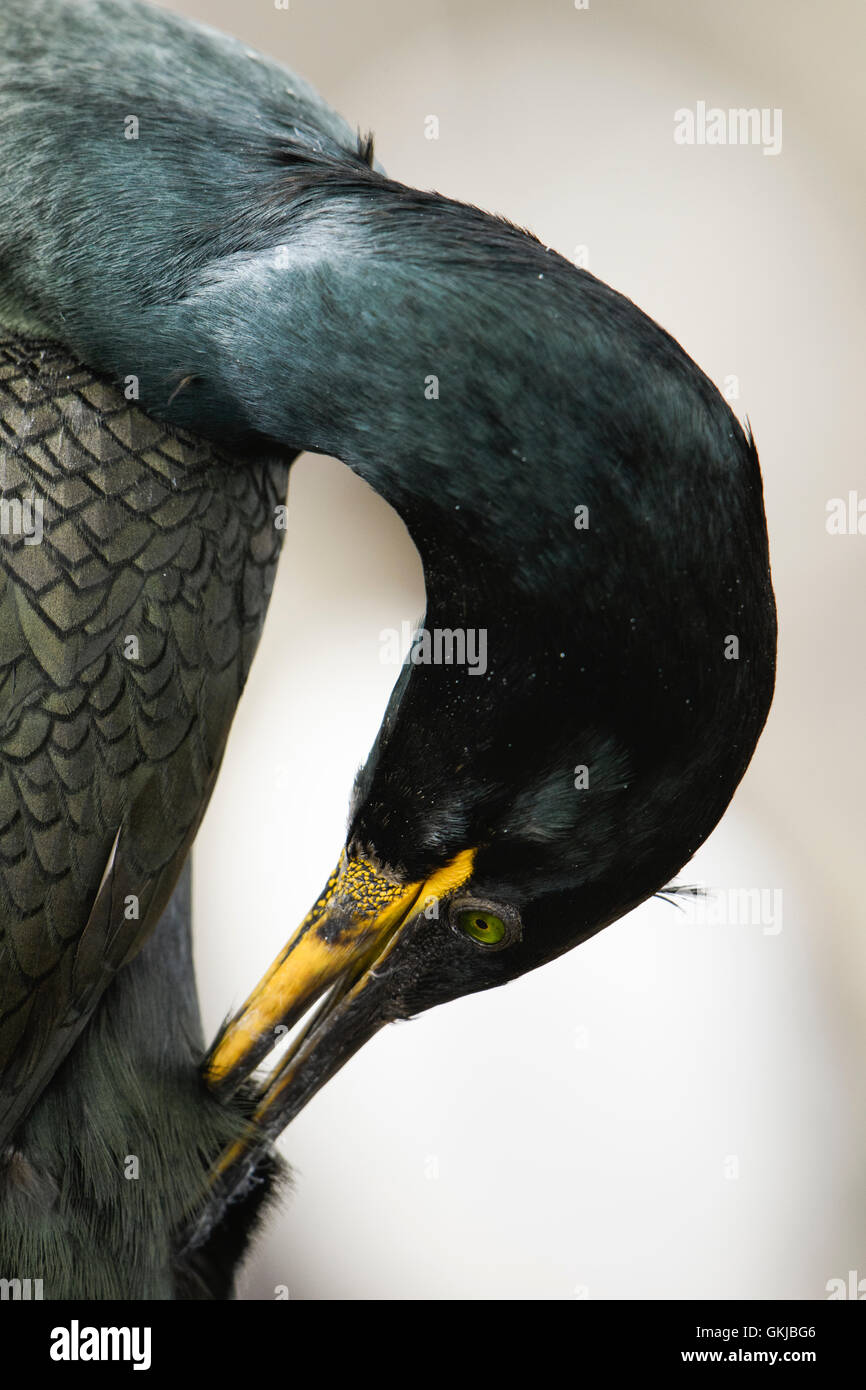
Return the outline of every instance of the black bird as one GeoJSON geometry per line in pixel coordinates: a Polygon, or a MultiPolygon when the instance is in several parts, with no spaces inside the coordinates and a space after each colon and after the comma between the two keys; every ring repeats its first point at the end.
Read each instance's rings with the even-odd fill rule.
{"type": "MultiPolygon", "coordinates": [[[[345,846],[322,896],[258,989],[213,1045],[205,1076],[236,1125],[245,1108],[239,1093],[278,1035],[324,994],[318,1015],[259,1089],[253,1124],[221,1160],[212,1201],[188,1236],[186,1259],[224,1223],[267,1142],[356,1049],[385,1023],[514,978],[577,945],[668,884],[720,819],[750,759],[773,697],[776,626],[757,451],[726,403],[678,344],[628,300],[500,217],[387,179],[370,149],[296,77],[234,42],[145,6],[114,0],[8,0],[0,26],[0,322],[25,340],[58,343],[94,373],[135,394],[149,418],[213,444],[195,459],[196,485],[231,500],[234,488],[259,489],[244,553],[270,565],[275,545],[258,524],[280,490],[271,480],[302,450],[337,455],[401,514],[423,560],[428,611],[353,794],[345,846]]],[[[204,808],[261,619],[268,586],[258,582],[248,616],[246,560],[226,593],[201,596],[197,637],[221,622],[251,635],[215,703],[206,636],[191,656],[171,642],[145,714],[132,665],[115,656],[128,624],[120,595],[107,627],[127,719],[151,736],[111,776],[83,824],[70,797],[45,851],[22,810],[29,745],[4,760],[3,822],[18,809],[33,843],[33,903],[22,909],[20,860],[3,859],[0,1009],[29,1013],[1,1060],[6,1139],[32,1109],[118,966],[134,954],[163,908],[204,808]],[[77,867],[55,916],[48,905],[64,854],[77,867]],[[150,902],[133,932],[115,919],[129,893],[150,902]],[[60,937],[85,963],[68,979],[60,937]],[[207,751],[192,782],[186,773],[201,742],[207,751]]],[[[11,717],[50,718],[83,672],[87,612],[57,633],[63,660],[40,664],[41,632],[22,632],[30,600],[8,566],[10,619],[0,626],[6,671],[30,660],[28,690],[6,698],[11,717]]],[[[88,707],[83,766],[104,777],[97,703],[88,707]]],[[[204,539],[219,574],[219,536],[178,513],[178,543],[204,539]]],[[[130,564],[108,528],[103,559],[113,596],[130,564]]],[[[152,600],[172,629],[185,584],[166,559],[171,591],[152,600]]],[[[146,530],[154,520],[146,486],[123,503],[146,530]]]]}

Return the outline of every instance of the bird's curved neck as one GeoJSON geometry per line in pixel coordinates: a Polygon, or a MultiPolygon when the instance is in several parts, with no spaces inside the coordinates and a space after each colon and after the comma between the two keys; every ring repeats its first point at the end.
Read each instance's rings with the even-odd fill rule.
{"type": "Polygon", "coordinates": [[[438,241],[408,217],[373,235],[367,223],[323,218],[302,227],[289,244],[265,255],[241,256],[221,270],[220,284],[202,290],[209,335],[223,355],[218,367],[256,430],[293,448],[336,455],[369,482],[403,517],[425,561],[436,551],[437,571],[458,574],[470,558],[474,588],[520,573],[520,556],[550,540],[552,511],[566,519],[570,499],[556,488],[547,458],[548,408],[540,393],[562,391],[545,321],[556,318],[556,294],[544,284],[544,267],[560,259],[509,228],[505,239],[516,247],[511,267],[479,257],[455,266],[443,232],[438,241]]]}

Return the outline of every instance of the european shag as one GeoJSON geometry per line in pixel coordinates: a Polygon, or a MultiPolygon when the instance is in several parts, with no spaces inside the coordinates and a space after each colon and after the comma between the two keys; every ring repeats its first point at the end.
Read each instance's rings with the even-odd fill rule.
{"type": "Polygon", "coordinates": [[[437,1004],[503,983],[577,945],[667,885],[718,822],[747,766],[773,697],[776,627],[757,451],[726,402],[674,339],[628,300],[503,218],[387,178],[362,140],[300,79],[235,41],[132,0],[5,0],[0,23],[0,442],[5,500],[19,502],[19,531],[4,536],[0,639],[0,1144],[6,1149],[2,1201],[17,1269],[39,1247],[33,1224],[70,1223],[92,1275],[57,1258],[50,1295],[191,1296],[224,1293],[228,1281],[205,1258],[220,1231],[239,1252],[271,1138],[377,1028],[437,1004]],[[427,613],[355,787],[339,861],[315,907],[203,1061],[188,955],[171,912],[143,952],[179,878],[215,779],[270,594],[288,466],[301,450],[338,456],[401,515],[423,559],[427,613]],[[73,1212],[61,1179],[81,1112],[103,1157],[73,1212]],[[132,1210],[118,1168],[139,1132],[159,1176],[132,1210]],[[281,1032],[321,998],[318,1013],[261,1085],[250,1080],[281,1032]],[[460,656],[483,633],[486,669],[460,656]],[[40,503],[40,544],[23,522],[40,503]]]}

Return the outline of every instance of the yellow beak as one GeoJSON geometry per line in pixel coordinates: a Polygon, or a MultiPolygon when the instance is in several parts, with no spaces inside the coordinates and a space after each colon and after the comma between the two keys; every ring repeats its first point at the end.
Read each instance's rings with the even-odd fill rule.
{"type": "MultiPolygon", "coordinates": [[[[205,1072],[212,1088],[223,1095],[231,1092],[249,1076],[280,1039],[330,986],[338,986],[327,1010],[350,990],[355,994],[366,985],[372,967],[381,963],[394,947],[404,926],[421,912],[436,913],[435,905],[462,885],[471,876],[476,850],[461,851],[450,863],[424,880],[404,884],[364,859],[350,858],[345,849],[320,898],[251,995],[215,1041],[205,1072]]],[[[274,1087],[274,1075],[263,1090],[274,1087]]]]}

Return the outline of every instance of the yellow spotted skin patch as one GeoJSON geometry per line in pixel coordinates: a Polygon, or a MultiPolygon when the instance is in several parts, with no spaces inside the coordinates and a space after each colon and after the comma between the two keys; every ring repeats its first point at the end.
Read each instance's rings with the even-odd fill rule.
{"type": "Polygon", "coordinates": [[[368,921],[378,917],[392,907],[395,902],[404,900],[408,891],[418,891],[420,884],[403,884],[378,870],[366,860],[349,858],[344,854],[331,888],[330,901],[325,905],[332,909],[338,906],[340,911],[358,920],[368,921]]]}

